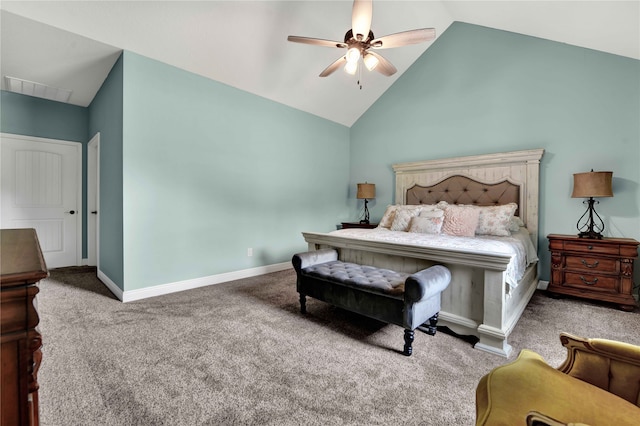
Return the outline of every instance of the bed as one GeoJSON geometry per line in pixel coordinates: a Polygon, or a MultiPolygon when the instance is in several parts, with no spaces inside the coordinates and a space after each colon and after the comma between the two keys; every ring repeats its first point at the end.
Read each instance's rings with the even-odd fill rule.
{"type": "Polygon", "coordinates": [[[477,337],[475,348],[508,357],[512,351],[508,338],[538,285],[537,251],[538,247],[538,211],[539,165],[544,149],[522,151],[395,164],[395,205],[403,206],[398,211],[413,208],[424,209],[435,205],[444,209],[471,205],[487,207],[513,204],[520,231],[503,236],[435,236],[389,229],[380,226],[375,229],[346,229],[326,233],[302,232],[310,250],[333,248],[338,251],[340,260],[410,273],[438,264],[448,267],[452,275],[451,285],[443,292],[439,324],[458,334],[477,337]],[[515,249],[508,246],[521,244],[523,248],[515,249]],[[483,240],[489,241],[489,246],[482,246],[483,240]]]}

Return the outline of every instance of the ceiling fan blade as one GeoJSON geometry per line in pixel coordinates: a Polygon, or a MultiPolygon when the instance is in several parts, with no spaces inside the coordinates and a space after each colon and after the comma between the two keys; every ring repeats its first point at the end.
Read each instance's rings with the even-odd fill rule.
{"type": "Polygon", "coordinates": [[[354,0],[352,12],[352,30],[353,34],[356,39],[358,34],[362,35],[362,41],[366,40],[371,28],[372,16],[372,0],[354,0]]]}
{"type": "Polygon", "coordinates": [[[372,55],[377,58],[379,62],[375,68],[375,70],[386,76],[390,76],[396,73],[397,71],[396,67],[390,62],[386,59],[380,55],[372,51],[368,51],[368,54],[372,55]]]}
{"type": "Polygon", "coordinates": [[[288,41],[293,42],[320,46],[329,47],[346,48],[347,46],[345,43],[341,42],[321,39],[305,37],[293,36],[289,35],[287,39],[288,41]]]}
{"type": "Polygon", "coordinates": [[[334,62],[321,72],[319,76],[324,77],[328,76],[347,63],[346,56],[343,56],[334,62]]]}
{"type": "Polygon", "coordinates": [[[370,44],[372,48],[379,49],[391,48],[420,43],[432,40],[434,39],[436,34],[434,28],[426,28],[422,29],[419,29],[401,32],[381,37],[372,41],[370,44]]]}
{"type": "Polygon", "coordinates": [[[347,58],[346,56],[342,56],[342,57],[338,59],[333,63],[326,68],[320,73],[320,77],[325,77],[332,74],[339,68],[343,66],[347,63],[347,58]]]}

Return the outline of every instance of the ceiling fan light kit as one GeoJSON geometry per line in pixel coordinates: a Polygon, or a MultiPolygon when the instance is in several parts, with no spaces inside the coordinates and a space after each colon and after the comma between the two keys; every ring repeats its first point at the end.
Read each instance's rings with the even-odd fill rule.
{"type": "Polygon", "coordinates": [[[369,71],[374,71],[378,64],[379,64],[379,60],[373,55],[367,52],[363,55],[363,61],[366,67],[369,71]]]}
{"type": "Polygon", "coordinates": [[[426,28],[406,31],[385,36],[376,39],[371,29],[372,15],[372,0],[354,0],[352,12],[352,28],[346,32],[343,42],[296,36],[288,36],[288,41],[319,46],[347,49],[347,53],[335,61],[320,73],[320,77],[329,76],[342,66],[349,75],[355,75],[358,69],[358,64],[361,58],[368,71],[377,71],[386,76],[391,76],[397,72],[396,67],[383,57],[368,49],[381,49],[397,47],[429,41],[435,39],[435,28],[426,28]]]}
{"type": "Polygon", "coordinates": [[[350,47],[347,52],[346,57],[348,63],[355,62],[356,62],[356,64],[360,57],[360,49],[356,47],[350,47]]]}

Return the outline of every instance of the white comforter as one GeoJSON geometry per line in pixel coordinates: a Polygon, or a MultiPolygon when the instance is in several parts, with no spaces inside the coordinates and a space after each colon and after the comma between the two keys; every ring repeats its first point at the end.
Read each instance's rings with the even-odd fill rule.
{"type": "Polygon", "coordinates": [[[392,231],[386,228],[379,227],[374,229],[367,229],[353,228],[334,231],[329,233],[337,236],[364,240],[381,241],[409,245],[415,245],[433,248],[443,248],[471,252],[498,253],[511,255],[511,260],[507,267],[506,274],[507,283],[514,288],[523,276],[527,267],[538,260],[537,254],[526,228],[521,228],[519,232],[514,233],[509,237],[482,236],[468,237],[451,236],[444,234],[429,234],[398,231],[392,231]]]}

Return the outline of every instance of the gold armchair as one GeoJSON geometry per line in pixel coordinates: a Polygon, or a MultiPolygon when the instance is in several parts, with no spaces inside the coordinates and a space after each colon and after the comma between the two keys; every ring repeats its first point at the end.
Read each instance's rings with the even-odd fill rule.
{"type": "Polygon", "coordinates": [[[567,360],[557,369],[552,368],[535,352],[523,349],[514,362],[496,368],[481,379],[476,390],[476,425],[540,425],[585,424],[593,426],[626,425],[640,425],[640,346],[603,339],[584,339],[563,332],[560,337],[561,342],[567,349],[567,360]]]}

